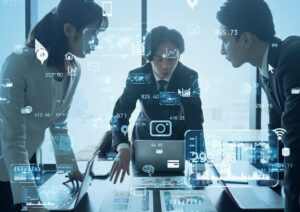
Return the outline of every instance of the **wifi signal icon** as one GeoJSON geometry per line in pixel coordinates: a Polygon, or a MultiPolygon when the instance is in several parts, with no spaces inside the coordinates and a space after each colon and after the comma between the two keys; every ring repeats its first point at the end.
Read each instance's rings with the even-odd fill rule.
{"type": "Polygon", "coordinates": [[[273,132],[275,132],[276,136],[277,134],[278,140],[281,140],[283,135],[285,134],[286,130],[282,128],[276,128],[278,129],[274,129],[273,132]]]}

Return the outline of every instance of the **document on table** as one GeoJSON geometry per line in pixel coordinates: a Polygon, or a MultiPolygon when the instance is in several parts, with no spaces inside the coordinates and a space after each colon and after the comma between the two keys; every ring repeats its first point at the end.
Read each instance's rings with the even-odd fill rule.
{"type": "Polygon", "coordinates": [[[131,184],[148,188],[185,188],[187,187],[186,182],[184,177],[136,177],[132,179],[131,184]]]}
{"type": "Polygon", "coordinates": [[[113,190],[112,193],[108,193],[106,196],[107,198],[103,201],[103,205],[100,206],[99,212],[104,212],[108,211],[117,212],[123,211],[121,212],[135,212],[140,211],[149,212],[153,212],[153,191],[151,191],[144,189],[140,189],[134,188],[136,189],[124,190],[113,190]]]}
{"type": "Polygon", "coordinates": [[[205,193],[205,191],[193,190],[161,190],[160,193],[161,204],[161,208],[162,212],[200,212],[204,211],[207,212],[217,212],[217,211],[208,198],[205,193]]]}

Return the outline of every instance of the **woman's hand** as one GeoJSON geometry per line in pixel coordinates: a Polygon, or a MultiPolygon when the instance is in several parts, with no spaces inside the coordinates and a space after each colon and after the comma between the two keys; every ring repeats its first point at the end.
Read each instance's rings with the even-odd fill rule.
{"type": "Polygon", "coordinates": [[[27,208],[28,212],[48,212],[50,211],[43,206],[39,205],[40,206],[32,206],[28,207],[27,205],[27,208]]]}
{"type": "Polygon", "coordinates": [[[110,181],[112,181],[114,177],[114,184],[116,183],[119,177],[119,176],[121,172],[120,183],[122,183],[123,182],[126,172],[129,176],[130,174],[129,170],[130,160],[130,149],[124,148],[122,149],[120,149],[118,154],[115,159],[110,172],[110,181]]]}
{"type": "Polygon", "coordinates": [[[76,183],[77,188],[79,188],[79,182],[82,182],[84,177],[84,175],[78,170],[70,172],[65,176],[69,178],[67,181],[63,182],[63,184],[67,184],[67,183],[71,182],[74,187],[74,180],[76,183]]]}

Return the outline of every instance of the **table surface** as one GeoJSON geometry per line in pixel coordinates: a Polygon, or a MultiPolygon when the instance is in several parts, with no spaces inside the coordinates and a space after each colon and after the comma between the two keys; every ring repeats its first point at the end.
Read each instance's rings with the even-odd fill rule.
{"type": "MultiPolygon", "coordinates": [[[[108,180],[93,180],[88,190],[88,193],[81,201],[75,211],[82,212],[80,211],[89,212],[99,212],[114,211],[110,210],[103,209],[103,204],[106,204],[113,191],[130,191],[135,184],[135,182],[139,181],[143,176],[136,176],[136,175],[131,168],[131,176],[126,175],[124,182],[121,185],[120,183],[114,184],[108,180]]],[[[241,211],[235,203],[229,196],[224,186],[221,182],[215,181],[212,185],[199,188],[199,189],[211,202],[216,209],[216,211],[223,212],[234,212],[241,211]]],[[[160,190],[178,190],[178,188],[172,186],[167,188],[160,186],[160,188],[152,188],[146,189],[153,191],[153,211],[157,212],[161,211],[160,190]]],[[[108,173],[113,162],[106,161],[98,161],[94,163],[93,171],[96,175],[100,173],[102,175],[108,173]]],[[[80,169],[83,170],[86,163],[82,162],[79,165],[80,169]]],[[[183,178],[186,176],[180,176],[183,178]]]]}

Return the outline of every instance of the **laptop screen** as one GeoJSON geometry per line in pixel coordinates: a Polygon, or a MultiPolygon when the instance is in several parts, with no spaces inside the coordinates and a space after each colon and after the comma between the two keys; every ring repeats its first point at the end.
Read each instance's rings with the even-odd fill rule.
{"type": "Polygon", "coordinates": [[[186,131],[185,137],[186,145],[186,152],[187,158],[192,164],[203,163],[216,168],[218,174],[213,174],[207,171],[202,176],[207,179],[214,180],[222,180],[225,182],[240,183],[258,185],[257,182],[268,182],[266,183],[261,183],[261,185],[271,186],[276,185],[278,178],[278,173],[283,171],[283,164],[280,164],[278,159],[279,155],[278,145],[279,137],[278,132],[259,130],[207,130],[205,131],[197,130],[186,131]],[[205,148],[202,147],[205,142],[205,148]]]}
{"type": "Polygon", "coordinates": [[[85,173],[84,178],[81,184],[79,193],[78,197],[76,201],[76,204],[78,204],[84,195],[85,195],[92,180],[92,177],[91,172],[95,159],[98,155],[99,151],[97,151],[89,161],[87,165],[85,173]]]}
{"type": "Polygon", "coordinates": [[[37,208],[44,207],[50,210],[67,210],[75,208],[84,195],[85,195],[92,180],[91,171],[95,159],[98,154],[96,153],[88,162],[85,170],[85,174],[82,182],[78,188],[77,185],[65,185],[62,183],[66,181],[65,174],[58,173],[54,175],[47,181],[37,189],[33,186],[24,186],[22,189],[22,194],[24,206],[28,206],[37,208]]]}
{"type": "Polygon", "coordinates": [[[158,174],[161,172],[183,172],[185,167],[185,144],[184,140],[136,140],[134,146],[135,144],[135,150],[134,157],[135,162],[134,168],[139,172],[143,172],[149,174],[154,174],[152,173],[158,174]]]}

